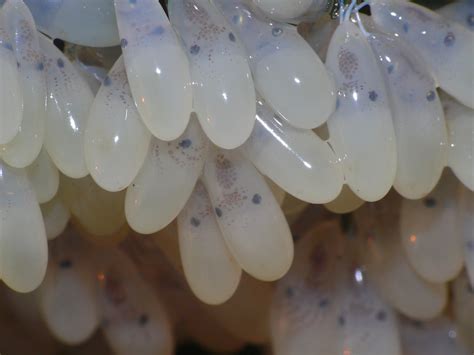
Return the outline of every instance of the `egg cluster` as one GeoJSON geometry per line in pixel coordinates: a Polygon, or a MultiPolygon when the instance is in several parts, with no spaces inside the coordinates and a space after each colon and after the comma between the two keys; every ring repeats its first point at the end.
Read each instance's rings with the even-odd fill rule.
{"type": "Polygon", "coordinates": [[[247,342],[271,344],[274,355],[347,354],[381,355],[468,354],[474,347],[474,85],[474,1],[463,0],[433,11],[405,0],[339,1],[337,20],[329,16],[328,0],[169,0],[166,11],[157,0],[6,0],[0,10],[0,279],[13,291],[38,294],[38,306],[53,335],[69,345],[86,341],[99,326],[116,354],[172,354],[176,329],[215,350],[235,349],[247,342]],[[350,219],[341,230],[336,213],[350,219]],[[219,346],[208,334],[223,332],[219,346]],[[333,215],[316,206],[303,213],[308,204],[325,206],[333,215]],[[61,39],[66,45],[61,51],[52,40],[61,39]],[[207,319],[209,328],[199,330],[199,321],[207,319]],[[448,288],[455,297],[448,303],[448,288]],[[370,16],[359,12],[370,7],[370,16]]]}

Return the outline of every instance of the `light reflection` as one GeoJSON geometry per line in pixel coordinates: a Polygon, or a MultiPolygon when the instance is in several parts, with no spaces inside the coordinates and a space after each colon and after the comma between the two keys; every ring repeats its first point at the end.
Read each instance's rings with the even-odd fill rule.
{"type": "Polygon", "coordinates": [[[295,83],[300,84],[301,82],[301,80],[299,78],[295,77],[294,79],[295,83]]]}
{"type": "Polygon", "coordinates": [[[156,74],[160,75],[161,73],[161,72],[160,68],[157,67],[155,71],[156,73],[156,74]]]}
{"type": "Polygon", "coordinates": [[[69,120],[70,126],[73,130],[74,132],[78,132],[79,131],[79,127],[77,126],[75,121],[73,117],[71,116],[69,116],[69,120]]]}
{"type": "Polygon", "coordinates": [[[224,92],[223,91],[222,95],[225,101],[228,101],[228,97],[226,93],[224,92]]]}
{"type": "Polygon", "coordinates": [[[357,92],[353,92],[352,96],[353,96],[354,101],[358,101],[358,93],[357,92]]]}
{"type": "Polygon", "coordinates": [[[364,277],[362,271],[360,269],[356,269],[355,273],[354,274],[355,279],[359,284],[363,282],[364,281],[364,277]]]}
{"type": "Polygon", "coordinates": [[[120,139],[118,135],[117,135],[115,136],[114,137],[114,143],[117,143],[119,140],[120,139]]]}

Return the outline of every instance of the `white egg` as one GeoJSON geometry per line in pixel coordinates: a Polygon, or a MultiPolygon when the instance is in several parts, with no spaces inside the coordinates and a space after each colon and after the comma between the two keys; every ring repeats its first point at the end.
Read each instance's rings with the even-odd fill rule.
{"type": "Polygon", "coordinates": [[[270,109],[265,102],[258,100],[257,105],[257,111],[256,124],[251,136],[241,148],[245,156],[254,163],[261,173],[267,176],[275,182],[283,189],[299,199],[312,203],[324,203],[334,200],[340,192],[343,184],[343,176],[342,169],[335,155],[330,146],[310,130],[304,130],[295,128],[287,123],[270,109]]]}
{"type": "Polygon", "coordinates": [[[121,39],[121,45],[130,86],[135,102],[144,122],[153,135],[160,139],[168,141],[178,138],[185,131],[192,109],[192,89],[191,76],[187,56],[180,43],[161,5],[155,0],[142,0],[138,1],[116,0],[115,5],[116,16],[121,39]]]}
{"type": "Polygon", "coordinates": [[[143,123],[132,98],[122,57],[120,57],[110,71],[96,96],[89,113],[89,117],[84,136],[84,149],[86,163],[91,175],[98,185],[109,191],[120,191],[128,187],[136,177],[146,158],[151,138],[151,134],[143,123]]]}
{"type": "Polygon", "coordinates": [[[244,48],[237,36],[233,34],[231,29],[224,16],[207,0],[184,0],[169,2],[170,19],[183,41],[190,61],[194,95],[194,109],[205,132],[216,145],[228,149],[237,148],[250,136],[255,120],[255,90],[251,73],[244,48]]]}
{"type": "Polygon", "coordinates": [[[389,106],[389,100],[385,87],[382,74],[379,69],[377,61],[364,35],[358,27],[350,22],[345,21],[338,28],[332,37],[327,56],[326,65],[334,75],[338,92],[338,101],[336,112],[328,119],[328,126],[330,137],[329,142],[342,162],[346,182],[354,193],[364,200],[369,201],[376,201],[385,196],[393,184],[395,177],[397,156],[395,140],[395,134],[389,106]]]}
{"type": "Polygon", "coordinates": [[[334,111],[336,99],[334,84],[323,63],[294,27],[283,23],[274,22],[267,18],[254,15],[249,7],[239,0],[220,0],[215,2],[231,24],[244,45],[247,52],[253,75],[256,88],[259,93],[272,108],[283,118],[296,127],[309,129],[317,127],[324,123],[334,111]]]}
{"type": "Polygon", "coordinates": [[[409,43],[416,52],[432,71],[440,87],[465,105],[474,108],[474,101],[472,93],[474,86],[474,67],[472,63],[472,54],[474,50],[474,33],[455,22],[446,19],[432,11],[419,5],[406,1],[371,0],[371,13],[375,23],[383,31],[393,35],[409,43]]]}
{"type": "Polygon", "coordinates": [[[24,169],[11,168],[0,159],[0,277],[9,287],[18,292],[30,292],[37,288],[43,280],[46,270],[48,258],[47,239],[40,209],[35,194],[24,169]]]}
{"type": "Polygon", "coordinates": [[[202,183],[198,182],[186,205],[180,213],[178,219],[179,248],[185,276],[195,295],[204,302],[210,304],[220,304],[226,302],[235,292],[239,283],[241,275],[241,269],[228,249],[218,225],[207,191],[202,183]]]}
{"type": "Polygon", "coordinates": [[[187,129],[178,139],[170,142],[165,142],[155,138],[151,141],[146,159],[140,171],[126,191],[125,211],[127,220],[132,229],[143,234],[151,234],[164,228],[178,216],[192,192],[195,184],[202,171],[208,148],[208,141],[201,129],[197,120],[193,116],[187,129]]]}
{"type": "Polygon", "coordinates": [[[13,45],[13,51],[19,66],[19,73],[20,87],[23,93],[23,117],[17,136],[7,144],[0,146],[0,154],[6,163],[17,168],[22,168],[31,164],[39,154],[43,144],[45,128],[44,124],[46,113],[47,95],[44,57],[39,47],[38,36],[33,18],[26,5],[20,0],[9,0],[2,9],[5,22],[4,26],[10,34],[13,45]]]}
{"type": "Polygon", "coordinates": [[[284,275],[289,268],[293,259],[293,240],[287,223],[279,205],[265,181],[252,164],[237,151],[226,151],[214,148],[210,152],[204,168],[204,182],[209,193],[211,201],[219,225],[229,249],[244,271],[258,279],[266,281],[276,280],[284,275]]]}
{"type": "Polygon", "coordinates": [[[59,195],[56,195],[53,199],[46,203],[41,205],[41,210],[45,227],[46,233],[48,240],[56,239],[65,229],[69,221],[71,215],[69,210],[64,203],[59,195]]]}
{"type": "Polygon", "coordinates": [[[412,199],[418,199],[427,195],[436,185],[447,162],[447,130],[442,106],[436,90],[435,82],[423,61],[413,54],[410,48],[398,39],[380,34],[375,34],[368,37],[370,44],[376,55],[387,84],[393,121],[397,143],[398,162],[394,187],[402,196],[412,199]]]}
{"type": "Polygon", "coordinates": [[[444,17],[460,24],[472,31],[474,31],[474,2],[471,0],[460,0],[448,4],[438,9],[437,12],[444,17]]]}
{"type": "Polygon", "coordinates": [[[84,133],[90,108],[93,101],[93,93],[87,83],[67,57],[46,37],[39,34],[39,44],[45,58],[45,70],[48,96],[47,113],[45,124],[45,136],[44,144],[51,158],[63,174],[73,178],[82,178],[88,174],[84,154],[84,133]]]}

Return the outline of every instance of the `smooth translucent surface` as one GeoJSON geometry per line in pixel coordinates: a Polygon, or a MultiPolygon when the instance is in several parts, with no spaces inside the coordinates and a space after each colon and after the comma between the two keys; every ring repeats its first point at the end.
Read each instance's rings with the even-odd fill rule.
{"type": "Polygon", "coordinates": [[[84,132],[93,98],[92,90],[73,64],[69,60],[54,44],[51,40],[39,34],[39,43],[45,58],[45,71],[48,97],[47,114],[45,122],[45,139],[44,144],[51,158],[64,175],[74,178],[82,178],[88,174],[84,156],[84,132]]]}
{"type": "Polygon", "coordinates": [[[102,312],[102,330],[108,342],[115,354],[120,355],[138,354],[143,355],[173,355],[173,342],[170,323],[161,304],[157,298],[155,292],[141,277],[131,260],[120,251],[111,249],[106,253],[98,253],[97,257],[98,269],[97,277],[99,285],[98,297],[102,312]]]}
{"type": "Polygon", "coordinates": [[[201,129],[197,120],[192,118],[187,129],[183,135],[176,140],[169,142],[161,141],[155,138],[151,141],[146,159],[139,173],[127,190],[125,205],[125,211],[128,223],[136,231],[143,234],[151,234],[164,228],[179,214],[193,190],[195,184],[202,171],[208,148],[208,141],[201,129]]]}
{"type": "Polygon", "coordinates": [[[401,330],[403,349],[404,355],[468,355],[471,353],[461,341],[458,336],[456,326],[451,320],[446,317],[441,317],[431,322],[423,323],[413,322],[406,320],[401,323],[401,330]]]}
{"type": "Polygon", "coordinates": [[[445,19],[425,7],[406,1],[371,0],[371,7],[372,17],[378,27],[385,32],[392,34],[411,44],[433,73],[440,87],[465,105],[474,108],[474,99],[472,93],[474,85],[474,68],[472,64],[472,54],[474,50],[474,33],[459,24],[445,19]]]}
{"type": "Polygon", "coordinates": [[[338,95],[338,102],[336,111],[328,121],[328,126],[330,137],[329,141],[342,163],[346,181],[352,191],[362,199],[368,201],[375,201],[384,197],[393,184],[395,177],[397,156],[396,152],[395,135],[389,105],[389,101],[385,88],[383,78],[369,44],[362,33],[356,25],[346,21],[341,24],[333,35],[328,51],[326,65],[334,73],[338,95]]]}
{"type": "Polygon", "coordinates": [[[257,111],[256,124],[251,136],[242,147],[242,151],[248,159],[252,161],[262,174],[266,175],[279,185],[284,190],[302,200],[312,203],[324,203],[334,200],[340,192],[343,184],[343,176],[342,169],[331,147],[310,130],[297,129],[288,124],[271,110],[264,102],[259,100],[257,104],[257,111]]]}
{"type": "Polygon", "coordinates": [[[461,236],[461,242],[464,253],[464,259],[466,270],[472,285],[474,288],[474,217],[474,192],[467,190],[461,185],[459,186],[458,201],[458,208],[459,218],[458,216],[459,229],[461,236]]]}
{"type": "Polygon", "coordinates": [[[411,201],[403,200],[401,208],[400,225],[401,239],[407,256],[414,269],[425,279],[431,282],[440,283],[454,279],[461,270],[463,265],[463,252],[459,236],[460,232],[456,196],[458,189],[458,181],[452,176],[446,174],[440,182],[435,190],[422,200],[411,201]]]}
{"type": "Polygon", "coordinates": [[[335,296],[342,280],[341,273],[342,263],[338,263],[337,256],[337,240],[340,236],[338,227],[334,224],[324,224],[315,230],[315,234],[303,236],[296,244],[295,253],[295,260],[290,270],[283,279],[278,282],[273,301],[271,319],[272,345],[276,355],[301,355],[324,354],[336,354],[338,346],[338,314],[340,306],[337,302],[335,296]]]}
{"type": "Polygon", "coordinates": [[[45,149],[42,149],[39,155],[33,163],[26,168],[29,180],[35,192],[38,203],[45,203],[53,199],[57,192],[59,187],[59,171],[51,160],[45,149]]]}
{"type": "Polygon", "coordinates": [[[109,72],[97,94],[90,110],[89,117],[85,131],[84,143],[85,158],[87,166],[93,178],[99,186],[108,191],[119,191],[128,187],[137,175],[145,160],[152,135],[142,122],[132,98],[122,57],[120,57],[109,72]]]}
{"type": "Polygon", "coordinates": [[[332,201],[324,205],[328,210],[334,213],[341,214],[346,214],[354,211],[361,207],[365,202],[356,195],[352,191],[347,185],[343,185],[342,189],[339,195],[332,201]]]}
{"type": "Polygon", "coordinates": [[[396,176],[394,184],[395,189],[403,196],[410,199],[418,199],[427,195],[436,185],[446,164],[447,158],[447,133],[443,110],[440,100],[437,94],[435,83],[424,62],[411,52],[411,48],[407,46],[400,40],[380,34],[368,36],[369,42],[376,55],[387,84],[393,121],[397,143],[397,154],[398,158],[396,176]]]}
{"type": "Polygon", "coordinates": [[[87,232],[95,236],[102,237],[114,237],[126,223],[124,212],[125,191],[112,193],[104,190],[97,185],[90,176],[80,179],[71,179],[61,175],[60,186],[60,194],[65,204],[69,209],[72,215],[76,217],[87,232]]]}
{"type": "Polygon", "coordinates": [[[18,133],[12,141],[0,147],[0,154],[5,162],[14,167],[21,168],[28,166],[33,162],[40,152],[44,138],[46,107],[47,100],[46,81],[44,73],[44,58],[39,47],[37,31],[31,14],[22,0],[9,0],[2,8],[3,15],[5,20],[5,27],[11,36],[13,52],[19,65],[19,73],[20,87],[23,93],[23,118],[18,133]]]}
{"type": "Polygon", "coordinates": [[[464,26],[470,30],[474,32],[474,2],[471,0],[458,0],[460,1],[453,2],[446,5],[437,10],[439,14],[448,19],[456,22],[464,26]]]}
{"type": "Polygon", "coordinates": [[[148,129],[158,138],[166,141],[178,138],[184,131],[187,125],[192,108],[192,87],[190,70],[186,54],[158,0],[143,0],[139,1],[115,0],[115,9],[121,40],[121,45],[131,90],[141,116],[148,129]]]}
{"type": "Polygon", "coordinates": [[[215,216],[207,191],[202,183],[198,182],[186,205],[178,217],[178,228],[180,253],[185,276],[195,295],[204,302],[210,304],[219,304],[228,300],[236,290],[240,280],[241,269],[227,248],[215,216]]]}
{"type": "Polygon", "coordinates": [[[252,0],[257,6],[269,16],[277,19],[286,20],[292,19],[300,16],[304,14],[310,7],[314,0],[252,0]]]}
{"type": "Polygon", "coordinates": [[[215,2],[232,25],[244,45],[248,55],[257,91],[274,110],[291,124],[297,127],[309,129],[317,127],[324,123],[334,111],[336,99],[334,84],[323,63],[294,27],[252,14],[250,8],[242,0],[219,0],[215,2]]]}
{"type": "Polygon", "coordinates": [[[17,135],[23,116],[23,93],[21,89],[21,85],[15,57],[13,50],[12,38],[6,26],[6,22],[3,11],[0,11],[0,144],[5,144],[11,141],[17,135]]]}
{"type": "Polygon", "coordinates": [[[260,280],[269,281],[277,279],[283,276],[289,268],[293,259],[293,242],[288,225],[280,208],[271,191],[254,166],[237,151],[226,151],[215,148],[210,151],[204,170],[204,182],[209,193],[214,212],[229,249],[242,268],[251,275],[260,280]]]}
{"type": "Polygon", "coordinates": [[[455,174],[464,185],[474,192],[474,110],[467,107],[459,103],[455,100],[447,96],[443,96],[443,104],[445,111],[448,130],[448,139],[449,143],[448,150],[448,164],[455,174]]]}
{"type": "Polygon", "coordinates": [[[48,260],[47,239],[40,209],[34,192],[24,169],[11,168],[0,160],[0,277],[9,287],[18,292],[30,292],[39,286],[43,279],[45,274],[48,260]]]}
{"type": "Polygon", "coordinates": [[[400,238],[399,221],[400,199],[393,193],[379,203],[367,204],[356,212],[356,218],[363,259],[366,264],[366,269],[368,274],[389,304],[402,314],[414,319],[421,320],[431,319],[439,315],[443,310],[447,301],[447,289],[445,284],[439,283],[431,283],[420,277],[410,265],[404,253],[400,238]]]}
{"type": "Polygon", "coordinates": [[[69,232],[62,238],[55,242],[51,249],[51,257],[48,263],[48,268],[45,279],[39,290],[40,309],[49,329],[57,339],[64,343],[72,345],[84,342],[94,333],[100,322],[100,314],[96,299],[95,275],[90,265],[89,253],[82,243],[79,237],[69,232]]]}
{"type": "Polygon", "coordinates": [[[48,240],[54,239],[60,235],[65,229],[68,223],[70,218],[70,214],[69,210],[64,203],[59,195],[56,195],[52,200],[40,206],[42,214],[45,227],[46,233],[48,240]]]}
{"type": "Polygon", "coordinates": [[[104,47],[118,45],[120,41],[117,29],[113,4],[113,0],[34,0],[25,0],[33,15],[39,29],[43,32],[54,38],[60,38],[66,41],[86,46],[99,47],[104,47]]]}
{"type": "Polygon", "coordinates": [[[255,119],[255,90],[245,51],[237,36],[233,34],[224,16],[207,0],[185,0],[169,2],[169,8],[171,22],[183,40],[190,61],[194,95],[194,109],[205,132],[216,145],[228,149],[236,148],[246,141],[251,133],[255,119]]]}

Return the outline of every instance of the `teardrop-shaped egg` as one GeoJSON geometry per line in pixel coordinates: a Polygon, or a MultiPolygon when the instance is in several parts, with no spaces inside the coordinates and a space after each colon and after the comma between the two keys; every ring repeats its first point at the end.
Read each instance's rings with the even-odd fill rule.
{"type": "Polygon", "coordinates": [[[220,9],[232,25],[244,45],[248,55],[257,91],[274,110],[291,124],[299,128],[311,129],[319,126],[325,122],[334,111],[336,99],[334,84],[323,63],[294,27],[283,23],[274,22],[268,18],[252,14],[250,7],[240,0],[220,0],[214,2],[220,9]]]}
{"type": "Polygon", "coordinates": [[[89,253],[81,241],[79,236],[72,235],[74,231],[68,231],[64,238],[57,240],[51,248],[51,254],[45,279],[39,290],[40,306],[44,319],[49,329],[57,339],[64,343],[71,345],[83,343],[94,333],[100,322],[100,311],[97,303],[95,274],[90,265],[89,253]]]}
{"type": "Polygon", "coordinates": [[[23,93],[23,117],[17,136],[7,144],[0,146],[0,154],[6,163],[17,168],[22,168],[31,164],[39,154],[43,144],[45,128],[44,124],[46,113],[47,96],[44,57],[39,46],[37,33],[34,21],[28,8],[21,0],[9,0],[2,8],[3,15],[5,20],[5,27],[10,34],[14,53],[18,64],[20,87],[23,93]]]}
{"type": "Polygon", "coordinates": [[[220,304],[228,300],[234,293],[240,281],[241,269],[227,248],[215,216],[207,191],[202,183],[198,182],[191,196],[178,217],[179,247],[185,276],[195,295],[204,302],[210,304],[220,304]]]}
{"type": "Polygon", "coordinates": [[[11,168],[0,160],[0,278],[13,290],[24,293],[32,291],[38,287],[43,280],[46,270],[48,258],[47,239],[40,209],[35,194],[24,169],[11,168]]]}
{"type": "Polygon", "coordinates": [[[346,214],[354,211],[361,207],[365,202],[356,195],[354,193],[347,185],[343,185],[342,189],[338,196],[332,201],[324,205],[325,208],[334,213],[341,214],[346,214]]]}
{"type": "Polygon", "coordinates": [[[5,144],[11,141],[17,135],[23,116],[23,93],[21,88],[21,84],[15,56],[13,52],[13,45],[10,33],[6,27],[6,22],[4,16],[4,12],[0,10],[0,144],[5,144]]]}
{"type": "Polygon", "coordinates": [[[39,29],[43,32],[54,38],[60,38],[66,41],[86,46],[97,47],[106,47],[118,45],[120,41],[117,29],[113,1],[107,0],[40,0],[25,0],[33,15],[39,29]]]}
{"type": "Polygon", "coordinates": [[[192,192],[195,184],[202,171],[208,148],[208,141],[201,129],[197,120],[192,118],[184,134],[176,140],[169,142],[165,142],[155,138],[151,141],[146,159],[139,173],[127,190],[125,205],[125,211],[128,223],[138,233],[149,234],[159,231],[168,225],[181,211],[192,192]]]}
{"type": "Polygon", "coordinates": [[[273,300],[271,318],[272,346],[276,355],[301,355],[324,354],[336,354],[338,341],[338,312],[340,304],[336,296],[341,279],[341,263],[338,263],[338,240],[340,233],[336,224],[327,223],[319,226],[313,233],[303,236],[297,241],[295,249],[295,260],[290,270],[278,283],[273,300]]]}
{"type": "Polygon", "coordinates": [[[445,174],[435,190],[423,199],[414,201],[402,200],[400,219],[400,230],[403,247],[412,266],[424,279],[434,283],[443,283],[454,279],[463,268],[463,251],[461,245],[456,196],[458,189],[458,181],[451,175],[445,174]]]}
{"type": "Polygon", "coordinates": [[[142,0],[138,1],[116,0],[115,7],[117,22],[121,38],[121,45],[130,86],[137,107],[145,124],[155,137],[167,141],[176,139],[183,133],[187,125],[192,109],[192,89],[191,76],[187,56],[181,45],[163,9],[157,0],[142,0]]]}
{"type": "Polygon", "coordinates": [[[440,87],[465,105],[474,108],[474,103],[472,92],[474,85],[474,68],[472,64],[472,54],[474,50],[474,33],[454,22],[446,19],[432,11],[417,4],[406,1],[370,0],[372,17],[376,24],[382,31],[394,35],[407,42],[412,46],[412,50],[425,62],[434,75],[440,87]]]}
{"type": "Polygon", "coordinates": [[[276,280],[284,275],[289,268],[293,259],[293,242],[289,228],[281,209],[263,178],[251,163],[237,151],[222,150],[214,148],[210,152],[204,168],[204,182],[208,191],[219,225],[229,249],[242,268],[255,278],[266,281],[276,280]]]}
{"type": "Polygon", "coordinates": [[[86,231],[95,236],[102,237],[111,237],[119,232],[126,223],[124,209],[125,191],[117,192],[109,192],[102,189],[98,186],[90,176],[79,179],[71,179],[61,175],[59,192],[61,197],[73,216],[77,218],[82,226],[86,231]]]}
{"type": "Polygon", "coordinates": [[[333,35],[328,51],[326,64],[334,75],[338,92],[338,102],[335,112],[328,121],[328,126],[330,137],[329,142],[342,162],[346,182],[355,194],[365,201],[376,201],[385,196],[393,184],[395,178],[397,157],[395,139],[395,134],[392,122],[388,98],[383,79],[375,57],[365,37],[358,27],[350,22],[346,21],[341,24],[333,35]]]}
{"type": "Polygon", "coordinates": [[[170,19],[183,41],[190,61],[194,95],[194,109],[206,134],[217,145],[226,149],[238,148],[250,135],[255,121],[255,90],[245,50],[238,37],[233,33],[224,16],[207,0],[183,0],[169,2],[170,19]]]}
{"type": "Polygon", "coordinates": [[[370,44],[376,55],[388,87],[388,91],[397,145],[397,154],[398,160],[394,187],[402,196],[412,199],[418,199],[427,195],[436,185],[446,164],[447,156],[447,133],[442,106],[436,90],[435,83],[425,65],[423,61],[419,60],[402,41],[382,34],[376,34],[368,37],[370,44]]]}
{"type": "Polygon", "coordinates": [[[105,253],[97,254],[99,269],[97,276],[99,286],[98,297],[102,312],[102,330],[108,342],[115,354],[120,355],[138,354],[143,355],[173,355],[173,342],[170,322],[164,310],[153,289],[144,281],[131,261],[119,250],[112,249],[105,253]]]}
{"type": "Polygon", "coordinates": [[[120,57],[109,72],[95,98],[89,113],[89,117],[85,131],[84,143],[85,158],[87,166],[93,178],[99,186],[108,191],[119,191],[128,187],[137,175],[145,160],[151,138],[151,134],[142,122],[132,98],[122,57],[120,57]]]}
{"type": "Polygon", "coordinates": [[[334,200],[341,191],[343,180],[342,169],[331,147],[310,130],[305,130],[294,128],[274,113],[263,101],[259,100],[257,104],[257,111],[256,124],[251,136],[242,147],[242,151],[246,157],[254,163],[261,173],[269,177],[285,190],[299,199],[312,203],[324,203],[334,200]]]}
{"type": "Polygon", "coordinates": [[[447,301],[447,289],[446,284],[429,282],[420,277],[410,266],[401,244],[399,223],[400,205],[400,198],[393,192],[382,201],[377,203],[367,204],[355,213],[362,253],[362,257],[367,269],[367,273],[387,302],[399,312],[413,319],[422,320],[432,319],[442,313],[447,301]]]}
{"type": "Polygon", "coordinates": [[[448,131],[448,164],[460,181],[473,192],[474,190],[474,110],[463,105],[448,96],[444,95],[442,100],[445,111],[448,131]]]}
{"type": "Polygon", "coordinates": [[[57,192],[59,187],[59,172],[45,149],[42,149],[40,153],[34,162],[26,168],[29,180],[35,192],[38,203],[45,203],[53,199],[57,192]]]}
{"type": "Polygon", "coordinates": [[[88,174],[84,156],[84,132],[89,112],[93,99],[93,93],[87,83],[67,57],[55,46],[53,42],[43,35],[39,35],[39,44],[45,58],[45,71],[48,94],[47,116],[45,122],[45,139],[44,144],[51,158],[64,175],[74,178],[82,178],[88,174]]]}
{"type": "Polygon", "coordinates": [[[68,223],[70,218],[70,214],[69,210],[64,203],[58,193],[53,199],[46,203],[41,205],[41,210],[47,236],[48,240],[56,239],[65,229],[68,223]]]}

